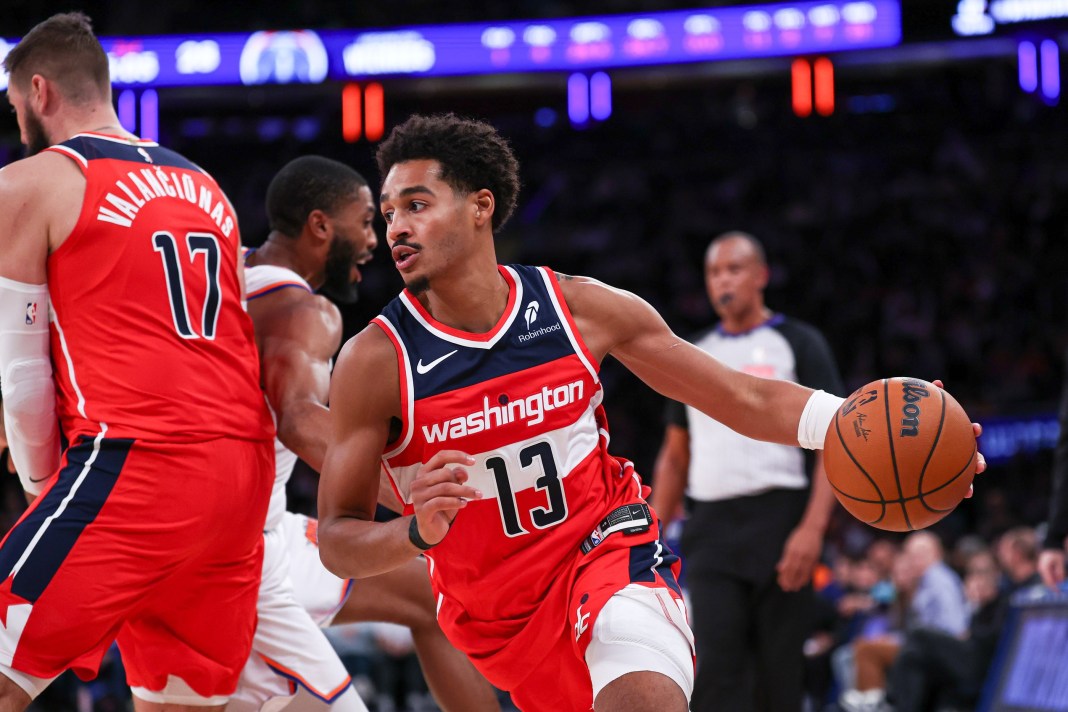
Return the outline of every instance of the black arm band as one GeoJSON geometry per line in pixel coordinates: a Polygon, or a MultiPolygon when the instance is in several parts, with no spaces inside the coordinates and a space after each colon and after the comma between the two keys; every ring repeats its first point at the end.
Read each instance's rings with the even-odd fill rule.
{"type": "Polygon", "coordinates": [[[417,518],[413,516],[410,521],[408,533],[410,542],[420,550],[425,551],[433,548],[434,544],[427,543],[421,536],[419,531],[417,518]]]}

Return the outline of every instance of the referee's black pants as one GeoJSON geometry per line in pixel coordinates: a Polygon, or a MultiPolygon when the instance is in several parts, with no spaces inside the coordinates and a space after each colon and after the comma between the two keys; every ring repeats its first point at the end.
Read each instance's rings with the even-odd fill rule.
{"type": "Polygon", "coordinates": [[[807,500],[807,491],[776,490],[755,496],[720,502],[693,502],[682,540],[685,584],[690,594],[690,615],[695,639],[697,662],[695,685],[691,703],[692,712],[800,712],[804,693],[804,643],[811,631],[813,593],[809,585],[797,592],[784,592],[777,583],[775,568],[787,537],[799,521],[807,500]]]}

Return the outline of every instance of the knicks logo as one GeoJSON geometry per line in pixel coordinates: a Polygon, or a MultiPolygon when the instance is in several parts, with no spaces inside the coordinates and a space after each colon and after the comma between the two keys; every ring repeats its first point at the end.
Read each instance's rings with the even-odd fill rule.
{"type": "Polygon", "coordinates": [[[37,317],[38,305],[36,302],[31,302],[26,304],[25,321],[26,325],[35,325],[37,317]]]}

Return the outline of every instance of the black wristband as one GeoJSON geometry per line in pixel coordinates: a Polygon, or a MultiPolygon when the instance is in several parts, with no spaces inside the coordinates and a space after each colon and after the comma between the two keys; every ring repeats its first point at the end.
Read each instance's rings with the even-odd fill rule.
{"type": "Polygon", "coordinates": [[[417,518],[413,516],[410,521],[408,533],[410,542],[419,549],[423,551],[429,550],[435,546],[435,544],[429,544],[422,538],[419,531],[417,518]]]}

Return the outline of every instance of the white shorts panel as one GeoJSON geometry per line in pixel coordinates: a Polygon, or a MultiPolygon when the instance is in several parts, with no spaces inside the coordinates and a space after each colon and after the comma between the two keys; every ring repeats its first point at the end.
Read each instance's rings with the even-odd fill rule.
{"type": "Polygon", "coordinates": [[[31,701],[37,698],[43,691],[55,678],[41,678],[18,671],[6,664],[0,663],[0,674],[6,677],[16,684],[30,697],[31,701]]]}
{"type": "Polygon", "coordinates": [[[180,677],[169,674],[166,686],[160,691],[155,691],[140,687],[133,687],[131,691],[133,696],[148,702],[164,705],[179,705],[208,707],[225,704],[229,699],[225,696],[219,696],[205,697],[197,693],[180,677]]]}
{"type": "Polygon", "coordinates": [[[352,579],[340,579],[325,568],[320,559],[316,530],[318,522],[306,516],[286,511],[279,527],[289,552],[289,571],[297,601],[320,627],[328,626],[346,601],[353,585],[352,579]]]}
{"type": "Polygon", "coordinates": [[[251,658],[246,664],[233,699],[241,705],[254,705],[256,710],[268,699],[294,694],[289,683],[295,683],[323,702],[332,702],[350,686],[349,675],[335,651],[315,621],[298,601],[295,595],[293,581],[306,581],[299,572],[292,571],[285,529],[280,528],[264,533],[264,567],[257,609],[258,619],[251,658]]]}
{"type": "Polygon", "coordinates": [[[692,694],[694,681],[694,644],[683,603],[672,598],[665,590],[630,584],[613,595],[598,614],[585,657],[590,673],[595,698],[606,685],[628,673],[644,671],[658,672],[675,681],[689,700],[692,694]]]}

